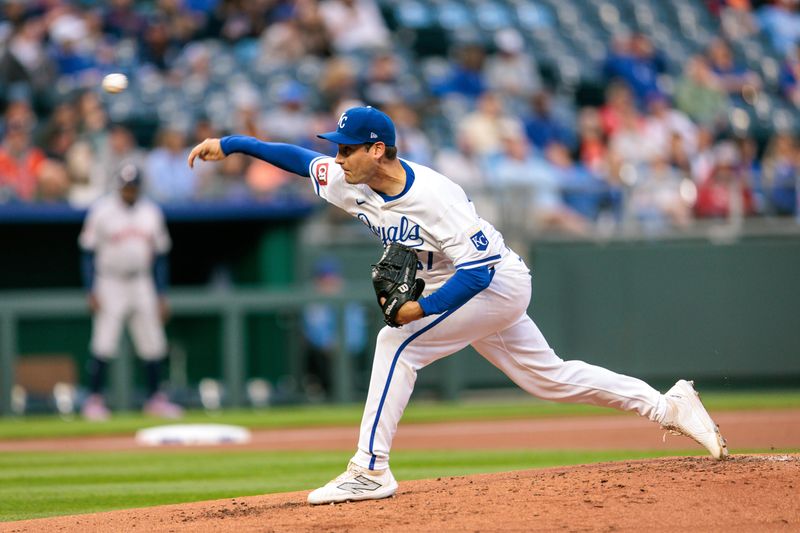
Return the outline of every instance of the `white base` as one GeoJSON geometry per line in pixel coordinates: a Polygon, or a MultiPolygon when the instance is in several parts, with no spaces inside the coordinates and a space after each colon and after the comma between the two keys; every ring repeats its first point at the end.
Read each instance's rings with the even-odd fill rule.
{"type": "Polygon", "coordinates": [[[175,424],[149,428],[136,431],[136,442],[141,445],[148,446],[175,445],[207,445],[230,444],[243,444],[249,442],[251,437],[249,430],[243,427],[230,425],[216,424],[175,424]]]}

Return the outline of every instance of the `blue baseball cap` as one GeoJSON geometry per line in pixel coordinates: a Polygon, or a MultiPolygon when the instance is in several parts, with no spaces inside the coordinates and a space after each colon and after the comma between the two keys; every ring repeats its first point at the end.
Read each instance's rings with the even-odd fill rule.
{"type": "Polygon", "coordinates": [[[387,146],[395,146],[395,127],[388,115],[373,107],[353,107],[344,112],[339,118],[337,130],[329,133],[319,134],[318,137],[338,144],[355,145],[369,143],[382,142],[387,146]]]}

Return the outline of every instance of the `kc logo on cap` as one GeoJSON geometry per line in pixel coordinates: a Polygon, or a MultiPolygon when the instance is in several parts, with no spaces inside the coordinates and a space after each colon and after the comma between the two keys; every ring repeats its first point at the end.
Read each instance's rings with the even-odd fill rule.
{"type": "Polygon", "coordinates": [[[367,106],[350,108],[341,115],[338,121],[336,131],[317,135],[319,137],[338,144],[355,145],[369,143],[382,142],[387,146],[395,146],[395,127],[389,116],[374,107],[367,106]]]}

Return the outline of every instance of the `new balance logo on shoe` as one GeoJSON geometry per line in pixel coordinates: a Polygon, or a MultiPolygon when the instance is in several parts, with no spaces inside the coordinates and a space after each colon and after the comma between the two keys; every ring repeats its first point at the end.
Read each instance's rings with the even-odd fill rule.
{"type": "Polygon", "coordinates": [[[382,485],[362,475],[358,475],[351,481],[338,485],[338,488],[344,491],[350,492],[352,494],[360,494],[374,491],[381,487],[382,485]]]}
{"type": "Polygon", "coordinates": [[[396,481],[388,468],[378,471],[372,471],[351,462],[345,472],[327,484],[311,492],[308,496],[308,502],[312,505],[350,501],[380,499],[394,496],[398,486],[396,481]]]}

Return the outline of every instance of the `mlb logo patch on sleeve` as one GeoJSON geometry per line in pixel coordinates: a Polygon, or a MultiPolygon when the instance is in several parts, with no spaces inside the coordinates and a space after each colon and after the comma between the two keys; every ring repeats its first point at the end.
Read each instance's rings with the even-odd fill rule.
{"type": "Polygon", "coordinates": [[[488,240],[482,231],[483,230],[479,230],[479,231],[471,236],[470,239],[472,243],[478,251],[485,251],[487,248],[489,243],[488,240]]]}
{"type": "Polygon", "coordinates": [[[327,185],[328,163],[322,163],[317,166],[316,175],[317,181],[319,185],[323,186],[327,185]]]}

